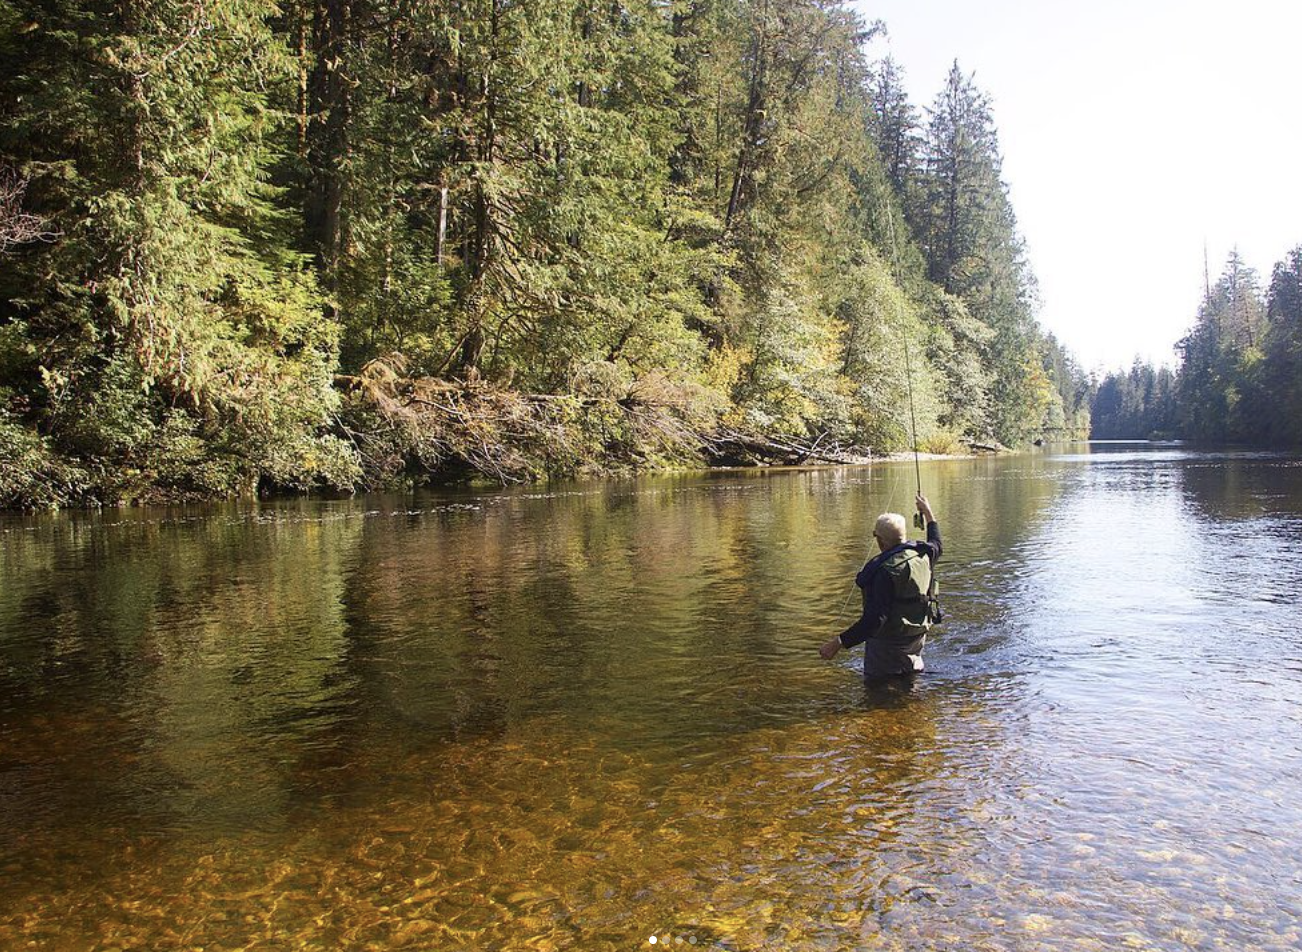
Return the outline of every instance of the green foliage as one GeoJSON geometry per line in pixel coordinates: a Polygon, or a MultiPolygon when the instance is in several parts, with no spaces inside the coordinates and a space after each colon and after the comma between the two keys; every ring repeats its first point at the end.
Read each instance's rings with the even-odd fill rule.
{"type": "Polygon", "coordinates": [[[1244,393],[1254,388],[1256,367],[1260,360],[1266,309],[1256,272],[1245,265],[1236,251],[1229,256],[1222,276],[1208,292],[1193,328],[1178,345],[1181,361],[1177,396],[1182,434],[1191,439],[1217,441],[1252,439],[1257,436],[1259,399],[1242,400],[1244,393]]]}
{"type": "Polygon", "coordinates": [[[1220,278],[1209,288],[1192,327],[1178,345],[1181,362],[1177,373],[1136,362],[1129,372],[1109,374],[1093,389],[1093,435],[1100,438],[1178,437],[1201,441],[1291,445],[1302,444],[1302,292],[1302,250],[1299,246],[1274,268],[1269,289],[1263,294],[1257,274],[1235,252],[1230,255],[1220,278]]]}
{"type": "Polygon", "coordinates": [[[5,412],[0,409],[0,508],[53,508],[80,501],[91,480],[90,475],[78,466],[60,457],[47,441],[30,429],[16,422],[5,412]]]}
{"type": "Polygon", "coordinates": [[[1088,439],[1091,431],[1090,381],[1071,355],[1050,333],[1042,338],[1040,345],[1044,370],[1055,389],[1043,427],[1044,432],[1051,438],[1064,439],[1088,439]]]}
{"type": "Polygon", "coordinates": [[[91,4],[8,4],[26,28],[4,38],[1,139],[6,161],[28,170],[43,213],[60,224],[66,237],[52,246],[23,250],[9,276],[8,348],[29,358],[1,382],[21,398],[25,417],[56,450],[96,463],[99,497],[141,496],[146,485],[173,483],[173,470],[194,469],[197,492],[229,492],[269,480],[346,477],[348,470],[314,468],[315,455],[335,451],[318,436],[334,401],[330,384],[337,350],[335,329],[322,323],[314,276],[288,245],[289,218],[266,174],[274,157],[267,136],[279,120],[265,89],[288,68],[283,48],[268,26],[276,7],[259,0],[239,0],[219,5],[133,4],[114,14],[91,4]],[[219,477],[200,466],[212,452],[223,456],[219,477]]]}
{"type": "Polygon", "coordinates": [[[1268,324],[1263,343],[1264,357],[1255,378],[1258,401],[1256,430],[1263,438],[1275,443],[1302,445],[1302,245],[1291,251],[1285,259],[1275,265],[1269,290],[1267,312],[1268,324]]]}
{"type": "MultiPolygon", "coordinates": [[[[403,386],[386,376],[384,413],[353,391],[382,365],[415,380],[459,378],[472,393],[486,379],[495,397],[472,407],[506,415],[496,434],[512,434],[509,392],[545,395],[515,473],[574,472],[613,458],[652,464],[683,461],[687,430],[707,432],[719,417],[763,431],[825,435],[889,450],[908,446],[910,389],[920,438],[949,446],[957,436],[1018,440],[1081,427],[1083,382],[1071,359],[1033,323],[1034,288],[1001,175],[997,139],[987,100],[956,67],[923,128],[893,62],[870,63],[866,54],[879,31],[837,0],[490,0],[432,4],[401,0],[230,0],[224,3],[0,0],[0,165],[25,183],[10,214],[48,224],[58,240],[15,244],[0,271],[0,406],[12,459],[9,499],[22,503],[165,498],[379,484],[475,455],[475,421],[436,426],[441,444],[402,422],[403,386]],[[50,493],[11,474],[61,472],[50,493]],[[597,379],[623,393],[589,394],[597,379]]],[[[1251,378],[1264,382],[1278,365],[1263,357],[1251,378]]]]}
{"type": "Polygon", "coordinates": [[[938,419],[944,408],[933,364],[928,359],[928,336],[918,308],[896,283],[888,267],[870,246],[866,246],[840,270],[844,277],[838,288],[841,298],[837,311],[844,328],[841,373],[856,385],[852,394],[854,436],[858,442],[889,452],[912,446],[911,395],[919,441],[929,439],[938,428],[938,419]]]}
{"type": "Polygon", "coordinates": [[[1097,385],[1092,400],[1092,437],[1099,439],[1131,439],[1172,438],[1177,431],[1176,378],[1173,371],[1165,366],[1157,369],[1136,359],[1129,372],[1108,373],[1097,385]]]}

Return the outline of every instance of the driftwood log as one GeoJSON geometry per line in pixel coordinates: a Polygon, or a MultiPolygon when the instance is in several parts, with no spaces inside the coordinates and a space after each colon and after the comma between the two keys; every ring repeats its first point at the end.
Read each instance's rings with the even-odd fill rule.
{"type": "Polygon", "coordinates": [[[630,383],[611,385],[583,381],[573,394],[524,393],[482,380],[456,380],[409,376],[401,355],[391,355],[368,363],[357,375],[337,375],[334,383],[345,397],[336,424],[344,437],[352,442],[376,485],[401,472],[455,476],[476,474],[507,485],[548,476],[592,475],[633,471],[668,462],[686,466],[700,461],[718,416],[691,386],[652,374],[630,383]]]}
{"type": "MultiPolygon", "coordinates": [[[[828,464],[865,464],[875,459],[871,447],[844,441],[827,430],[810,435],[772,434],[721,424],[719,410],[702,394],[681,383],[651,376],[620,385],[581,385],[572,393],[560,395],[518,392],[482,381],[408,376],[405,360],[394,355],[370,362],[358,375],[338,375],[334,382],[346,399],[338,423],[341,433],[355,445],[367,471],[378,479],[399,472],[472,472],[502,483],[520,482],[545,476],[637,470],[669,461],[737,466],[828,464]]],[[[972,443],[973,451],[998,451],[997,445],[972,443]]]]}
{"type": "Polygon", "coordinates": [[[840,464],[865,463],[871,461],[871,449],[857,445],[841,443],[824,432],[813,438],[765,435],[728,428],[720,428],[702,438],[704,453],[710,462],[727,465],[799,465],[810,462],[840,464]]]}

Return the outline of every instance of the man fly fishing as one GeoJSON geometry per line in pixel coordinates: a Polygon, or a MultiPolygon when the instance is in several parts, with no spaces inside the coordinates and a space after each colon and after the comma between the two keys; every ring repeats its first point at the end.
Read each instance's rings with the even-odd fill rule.
{"type": "Polygon", "coordinates": [[[880,553],[870,560],[856,576],[855,583],[862,590],[863,610],[861,617],[847,629],[821,646],[820,655],[829,661],[843,649],[865,644],[864,679],[870,681],[897,675],[909,675],[923,670],[922,652],[928,629],[938,619],[934,605],[933,568],[943,552],[940,531],[927,498],[919,491],[916,497],[917,510],[926,526],[926,542],[906,541],[907,526],[903,515],[885,512],[877,518],[873,534],[880,553]]]}
{"type": "MultiPolygon", "coordinates": [[[[864,682],[900,675],[911,675],[923,670],[922,652],[930,626],[942,620],[932,571],[942,552],[940,531],[929,503],[921,491],[921,479],[909,340],[907,333],[902,338],[905,363],[910,428],[917,485],[915,526],[925,525],[926,542],[907,542],[907,524],[902,514],[884,513],[877,518],[873,534],[880,551],[860,571],[854,580],[862,592],[863,611],[859,620],[820,647],[822,659],[831,660],[843,649],[864,643],[864,682]]],[[[899,251],[895,244],[893,220],[888,211],[888,225],[897,268],[899,251]]]]}

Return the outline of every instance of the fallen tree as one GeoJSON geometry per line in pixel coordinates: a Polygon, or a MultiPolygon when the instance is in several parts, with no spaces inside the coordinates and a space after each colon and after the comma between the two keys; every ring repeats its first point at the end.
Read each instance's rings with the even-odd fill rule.
{"type": "Polygon", "coordinates": [[[407,362],[398,354],[371,361],[356,375],[340,375],[335,380],[344,397],[338,432],[355,446],[370,489],[405,479],[440,481],[479,477],[506,484],[560,476],[603,475],[677,466],[730,465],[736,466],[864,463],[872,459],[869,448],[844,442],[827,431],[811,436],[763,434],[722,423],[719,399],[697,385],[653,373],[630,381],[597,366],[574,379],[572,394],[523,393],[483,381],[407,376],[407,362]]]}
{"type": "Polygon", "coordinates": [[[800,465],[808,463],[856,464],[869,462],[872,458],[871,449],[855,444],[844,444],[825,431],[812,438],[793,436],[774,436],[742,431],[726,427],[719,427],[703,438],[703,450],[707,460],[716,465],[800,465]]]}
{"type": "Polygon", "coordinates": [[[714,429],[718,408],[704,389],[654,373],[629,382],[590,374],[574,382],[574,392],[565,394],[522,393],[482,381],[405,376],[406,362],[396,354],[368,363],[358,375],[335,378],[345,398],[338,424],[341,434],[355,446],[371,486],[383,485],[401,476],[442,479],[479,476],[505,484],[549,477],[605,474],[678,465],[701,466],[705,435],[714,429]]]}

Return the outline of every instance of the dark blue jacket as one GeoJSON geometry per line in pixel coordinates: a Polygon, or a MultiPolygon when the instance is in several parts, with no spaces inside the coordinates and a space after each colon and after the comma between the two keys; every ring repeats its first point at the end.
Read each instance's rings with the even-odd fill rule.
{"type": "Polygon", "coordinates": [[[863,591],[863,612],[859,619],[838,636],[844,647],[853,647],[874,637],[885,624],[890,612],[894,596],[894,588],[887,573],[879,570],[882,563],[889,557],[905,548],[912,548],[927,555],[933,568],[942,555],[942,543],[938,524],[933,520],[927,524],[927,538],[925,542],[907,542],[883,552],[870,560],[856,576],[855,583],[863,591]]]}

